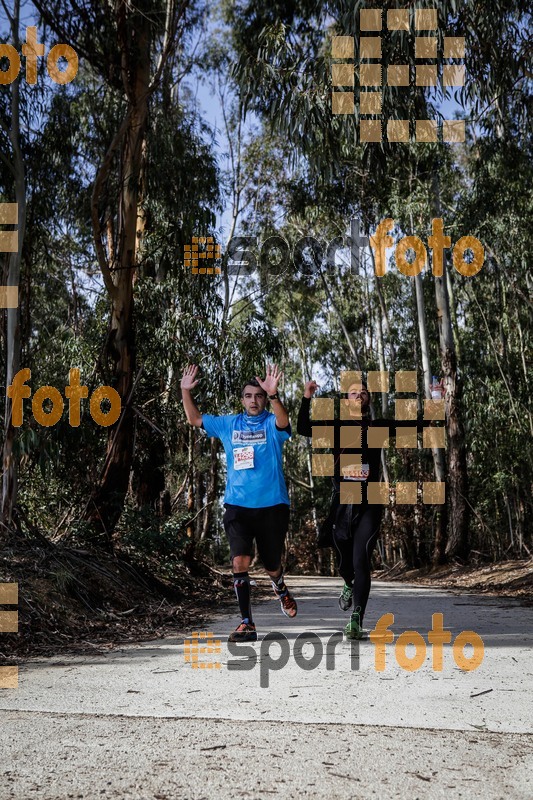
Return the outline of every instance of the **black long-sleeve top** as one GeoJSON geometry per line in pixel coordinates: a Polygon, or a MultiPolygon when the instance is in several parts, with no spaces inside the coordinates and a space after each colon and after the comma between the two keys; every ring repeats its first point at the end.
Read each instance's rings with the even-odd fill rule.
{"type": "MultiPolygon", "coordinates": [[[[378,482],[380,478],[380,470],[381,450],[389,436],[406,435],[406,429],[413,434],[415,429],[418,433],[431,423],[420,415],[414,420],[373,419],[364,416],[360,419],[310,420],[310,398],[302,397],[297,423],[297,432],[305,436],[313,436],[313,446],[332,450],[334,458],[334,471],[333,482],[337,493],[342,480],[359,481],[362,486],[362,502],[366,503],[366,490],[368,482],[378,482]],[[359,455],[363,469],[359,472],[349,470],[350,455],[359,455]],[[333,447],[319,440],[322,428],[326,429],[325,433],[333,434],[333,447]],[[346,456],[342,460],[349,463],[341,470],[341,456],[346,456]],[[377,429],[370,433],[369,429],[377,429]]],[[[355,463],[360,459],[354,459],[355,463]]]]}

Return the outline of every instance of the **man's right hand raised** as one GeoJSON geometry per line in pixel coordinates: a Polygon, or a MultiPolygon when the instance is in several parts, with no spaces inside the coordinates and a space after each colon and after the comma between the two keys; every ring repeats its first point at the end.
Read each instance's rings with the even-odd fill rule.
{"type": "Polygon", "coordinates": [[[190,424],[196,427],[201,427],[203,423],[202,415],[198,409],[190,392],[196,387],[199,381],[196,378],[198,371],[198,366],[194,365],[187,365],[184,370],[180,384],[182,392],[182,400],[187,419],[190,424]]]}
{"type": "Polygon", "coordinates": [[[308,398],[308,399],[312,398],[315,393],[319,387],[317,383],[313,380],[305,382],[304,391],[304,397],[308,398]]]}
{"type": "Polygon", "coordinates": [[[189,391],[195,388],[199,382],[196,378],[199,368],[195,365],[187,365],[183,373],[180,384],[182,390],[187,390],[189,391]]]}

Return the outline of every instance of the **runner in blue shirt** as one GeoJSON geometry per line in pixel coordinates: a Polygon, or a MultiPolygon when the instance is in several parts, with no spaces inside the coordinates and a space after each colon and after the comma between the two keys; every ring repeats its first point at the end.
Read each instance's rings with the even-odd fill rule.
{"type": "Polygon", "coordinates": [[[189,423],[197,427],[203,427],[209,437],[218,437],[223,444],[227,460],[227,484],[224,498],[225,512],[223,521],[230,546],[235,589],[242,620],[228,640],[238,642],[258,640],[251,613],[249,569],[255,540],[260,558],[272,582],[272,586],[286,616],[293,617],[297,614],[297,606],[284,581],[281,558],[289,521],[289,499],[282,468],[282,450],[284,442],[290,438],[291,432],[288,415],[276,391],[282,374],[276,365],[269,365],[264,380],[257,378],[248,381],[241,392],[244,411],[239,414],[218,416],[200,414],[190,392],[197,384],[198,366],[190,365],[184,371],[181,382],[183,405],[189,423]],[[266,410],[267,399],[271,402],[274,414],[266,410]]]}

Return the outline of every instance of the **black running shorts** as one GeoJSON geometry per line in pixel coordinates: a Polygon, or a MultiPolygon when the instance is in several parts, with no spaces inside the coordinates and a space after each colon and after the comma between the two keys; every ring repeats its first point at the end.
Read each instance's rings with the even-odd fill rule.
{"type": "Polygon", "coordinates": [[[259,556],[264,566],[267,571],[275,571],[280,567],[284,543],[288,527],[290,509],[286,503],[262,508],[248,508],[229,504],[225,504],[225,512],[223,518],[224,527],[229,541],[231,558],[244,555],[253,556],[253,541],[255,537],[259,556]]]}

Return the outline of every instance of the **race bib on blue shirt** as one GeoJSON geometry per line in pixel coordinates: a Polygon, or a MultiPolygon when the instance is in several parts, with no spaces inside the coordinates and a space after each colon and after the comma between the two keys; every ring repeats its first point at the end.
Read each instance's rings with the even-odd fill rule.
{"type": "Polygon", "coordinates": [[[238,447],[233,449],[234,463],[234,470],[254,469],[254,450],[253,446],[249,446],[245,447],[238,447]]]}

